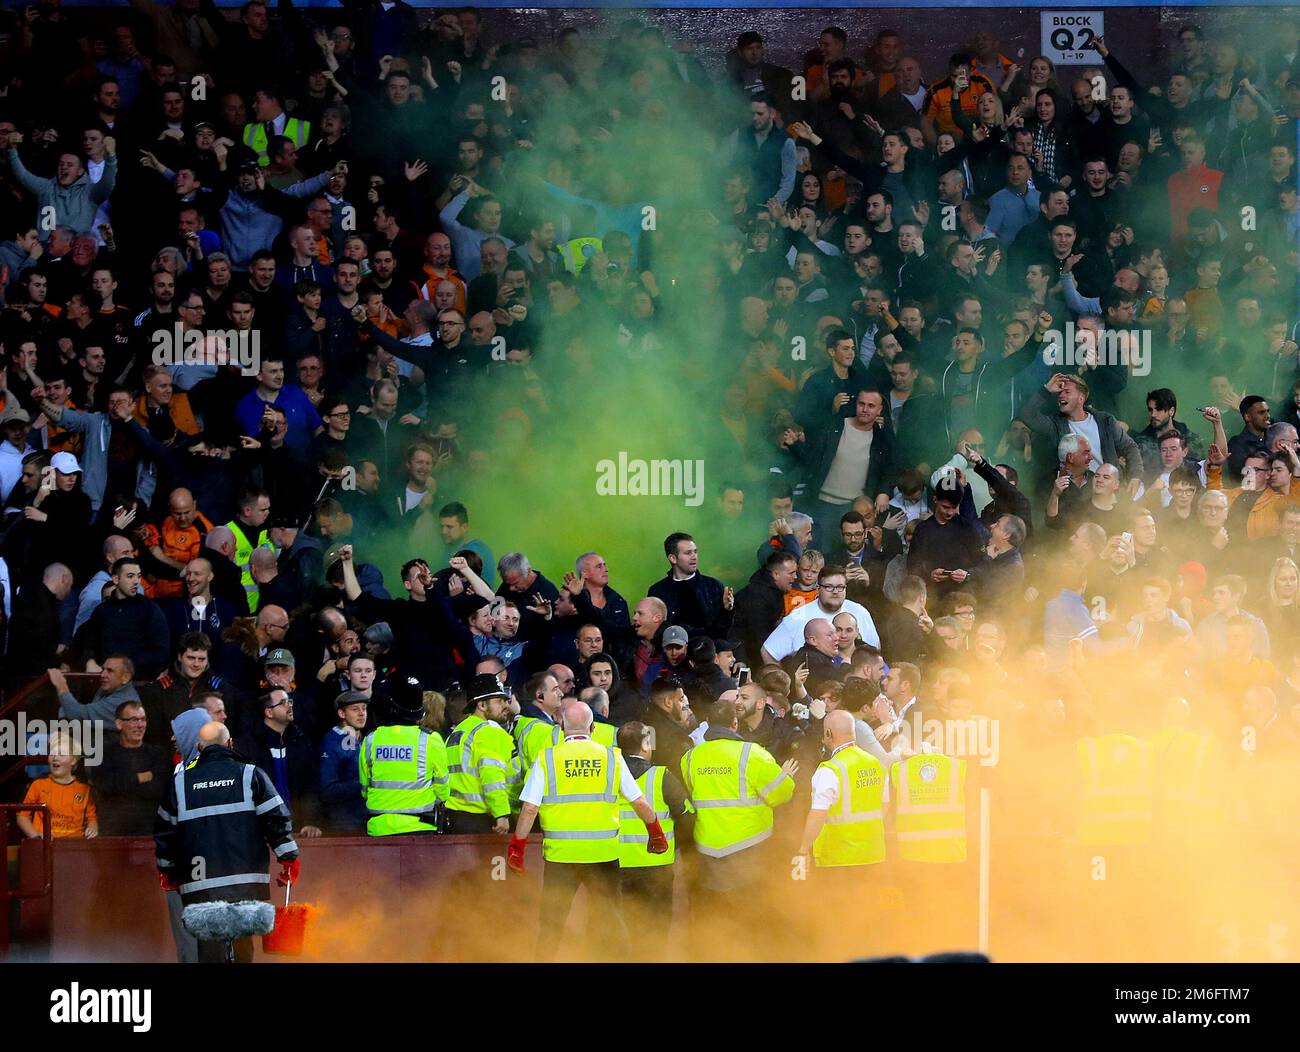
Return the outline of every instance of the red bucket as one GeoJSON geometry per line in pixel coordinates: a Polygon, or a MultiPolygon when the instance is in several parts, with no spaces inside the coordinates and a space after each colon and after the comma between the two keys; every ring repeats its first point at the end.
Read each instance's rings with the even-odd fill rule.
{"type": "Polygon", "coordinates": [[[272,931],[262,936],[262,948],[265,953],[273,955],[298,956],[302,954],[306,934],[310,919],[316,909],[309,904],[288,904],[288,889],[286,889],[286,905],[275,907],[275,924],[272,931]]]}

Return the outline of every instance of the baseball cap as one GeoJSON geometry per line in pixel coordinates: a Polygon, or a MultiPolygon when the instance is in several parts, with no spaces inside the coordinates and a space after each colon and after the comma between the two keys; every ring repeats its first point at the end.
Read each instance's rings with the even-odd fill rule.
{"type": "Polygon", "coordinates": [[[713,639],[715,654],[726,652],[733,653],[738,650],[739,646],[737,642],[726,639],[713,639]]]}
{"type": "Polygon", "coordinates": [[[274,648],[267,653],[263,661],[264,668],[275,665],[291,667],[295,667],[295,660],[290,650],[286,648],[274,648]]]}
{"type": "Polygon", "coordinates": [[[679,626],[668,626],[663,633],[662,642],[662,646],[676,645],[685,646],[689,643],[689,638],[687,632],[679,626]]]}
{"type": "Polygon", "coordinates": [[[81,472],[81,466],[73,454],[65,451],[54,454],[51,460],[51,466],[61,474],[72,474],[81,472]]]}
{"type": "Polygon", "coordinates": [[[468,691],[469,702],[471,707],[481,701],[496,697],[506,698],[509,696],[495,675],[486,673],[477,675],[471,680],[468,691]]]}
{"type": "Polygon", "coordinates": [[[31,420],[30,414],[23,408],[20,405],[14,404],[6,407],[0,415],[0,426],[15,421],[30,424],[31,420]]]}

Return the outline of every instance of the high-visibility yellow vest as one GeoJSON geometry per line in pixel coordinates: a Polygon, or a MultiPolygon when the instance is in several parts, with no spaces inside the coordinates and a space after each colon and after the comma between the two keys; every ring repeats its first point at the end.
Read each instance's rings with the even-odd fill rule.
{"type": "Polygon", "coordinates": [[[594,721],[592,726],[591,737],[593,741],[610,748],[615,747],[616,743],[617,727],[611,724],[594,721]]]}
{"type": "Polygon", "coordinates": [[[855,745],[848,745],[838,750],[818,767],[834,772],[839,782],[839,799],[829,810],[826,821],[812,847],[817,867],[855,866],[883,862],[886,854],[882,803],[885,786],[885,770],[878,760],[855,745]]]}
{"type": "Polygon", "coordinates": [[[603,240],[595,237],[581,237],[572,239],[556,247],[564,264],[565,268],[576,275],[580,274],[586,265],[592,257],[603,250],[603,240]]]}
{"type": "Polygon", "coordinates": [[[507,785],[513,773],[514,742],[504,728],[477,715],[470,715],[460,722],[449,737],[446,748],[450,791],[446,809],[475,814],[490,814],[497,818],[509,816],[511,810],[507,785]]]}
{"type": "Polygon", "coordinates": [[[370,816],[367,825],[368,835],[381,836],[433,829],[434,811],[438,802],[447,800],[449,785],[444,742],[440,735],[417,726],[391,725],[378,728],[365,738],[359,759],[359,773],[363,797],[370,816]]]}
{"type": "Polygon", "coordinates": [[[1077,840],[1081,844],[1115,846],[1142,844],[1150,842],[1153,822],[1154,794],[1153,750],[1150,743],[1128,735],[1110,734],[1081,740],[1076,745],[1082,782],[1077,840]]]}
{"type": "Polygon", "coordinates": [[[236,520],[232,520],[225,525],[233,532],[236,542],[235,562],[241,573],[241,582],[247,597],[250,611],[257,612],[260,595],[260,590],[253,578],[250,566],[251,554],[255,548],[267,548],[274,553],[276,547],[271,541],[267,530],[263,529],[258,533],[255,544],[244,532],[245,528],[236,520]]]}
{"type": "MultiPolygon", "coordinates": [[[[244,127],[242,137],[243,143],[257,155],[258,165],[264,167],[270,164],[268,138],[263,122],[249,122],[244,127]]],[[[296,148],[300,150],[307,144],[311,129],[310,122],[287,116],[282,134],[294,142],[296,148]]]]}
{"type": "Polygon", "coordinates": [[[629,802],[620,796],[619,868],[641,868],[671,865],[675,859],[675,844],[674,825],[663,791],[667,769],[660,765],[650,767],[636,780],[647,802],[655,812],[668,842],[668,851],[662,854],[650,854],[647,849],[649,834],[646,827],[629,802]]]}
{"type": "Polygon", "coordinates": [[[757,845],[772,836],[773,808],[791,800],[795,784],[766,749],[755,743],[723,738],[701,742],[682,756],[681,768],[688,795],[697,812],[694,837],[697,850],[703,855],[721,858],[757,845]]]}
{"type": "Polygon", "coordinates": [[[966,858],[966,833],[964,788],[966,762],[936,753],[915,755],[893,765],[890,771],[891,784],[895,795],[896,830],[900,857],[909,861],[940,863],[963,862],[966,858]]]}
{"type": "Polygon", "coordinates": [[[1156,785],[1160,808],[1160,827],[1165,833],[1193,835],[1221,828],[1225,820],[1222,756],[1219,745],[1208,736],[1187,730],[1167,728],[1154,735],[1152,740],[1157,772],[1156,785]]]}
{"type": "Polygon", "coordinates": [[[525,781],[535,761],[545,748],[560,745],[564,739],[562,730],[558,725],[533,717],[521,716],[516,720],[513,730],[514,739],[519,756],[519,768],[525,781]]]}
{"type": "Polygon", "coordinates": [[[588,738],[566,739],[560,745],[544,748],[539,758],[543,775],[543,796],[538,812],[543,832],[543,857],[547,862],[570,863],[600,863],[616,861],[620,854],[619,829],[618,750],[601,746],[588,738]]]}

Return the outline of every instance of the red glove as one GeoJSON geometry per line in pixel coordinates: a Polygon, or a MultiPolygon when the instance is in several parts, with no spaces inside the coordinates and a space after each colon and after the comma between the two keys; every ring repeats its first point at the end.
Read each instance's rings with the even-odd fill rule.
{"type": "Polygon", "coordinates": [[[295,859],[291,862],[281,863],[281,870],[276,882],[280,887],[296,884],[299,878],[300,870],[300,860],[295,859]]]}
{"type": "Polygon", "coordinates": [[[163,891],[179,891],[180,886],[176,879],[170,873],[163,871],[159,871],[159,884],[163,891]]]}
{"type": "Polygon", "coordinates": [[[525,869],[525,849],[527,842],[526,838],[512,837],[508,849],[507,860],[509,868],[519,873],[523,873],[525,869]]]}
{"type": "Polygon", "coordinates": [[[661,854],[667,852],[669,846],[667,837],[662,828],[658,819],[646,826],[648,834],[647,851],[651,854],[661,854]]]}

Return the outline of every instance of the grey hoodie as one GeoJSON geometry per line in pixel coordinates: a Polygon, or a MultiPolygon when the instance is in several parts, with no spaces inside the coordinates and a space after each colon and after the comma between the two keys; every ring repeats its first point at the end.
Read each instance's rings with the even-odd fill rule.
{"type": "Polygon", "coordinates": [[[88,174],[84,174],[67,187],[60,186],[55,178],[43,178],[30,173],[22,163],[16,147],[10,147],[8,157],[15,177],[20,184],[37,198],[39,220],[41,210],[51,206],[54,210],[54,222],[37,222],[37,228],[44,232],[47,241],[56,225],[70,227],[79,235],[93,231],[97,209],[113,192],[118,163],[116,156],[106,157],[104,172],[98,183],[92,183],[88,174]]]}
{"type": "Polygon", "coordinates": [[[171,725],[181,759],[182,767],[186,766],[198,756],[198,733],[206,723],[211,722],[211,717],[205,709],[194,708],[181,714],[171,721],[171,725]]]}

